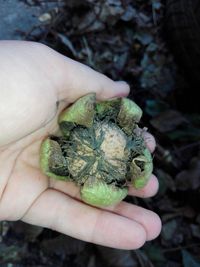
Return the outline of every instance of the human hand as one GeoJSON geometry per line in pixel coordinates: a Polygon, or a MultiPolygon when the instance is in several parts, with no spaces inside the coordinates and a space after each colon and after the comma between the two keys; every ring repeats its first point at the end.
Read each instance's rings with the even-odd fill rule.
{"type": "MultiPolygon", "coordinates": [[[[0,142],[0,220],[21,220],[28,223],[49,228],[82,240],[116,248],[127,249],[135,249],[140,247],[148,240],[154,239],[160,233],[161,225],[159,217],[151,211],[123,201],[118,205],[102,209],[90,206],[80,201],[79,190],[73,183],[53,180],[41,173],[39,165],[39,152],[42,140],[48,135],[58,131],[57,118],[62,109],[80,97],[91,92],[96,92],[98,100],[102,100],[114,97],[127,96],[129,92],[129,86],[123,82],[116,82],[82,64],[72,60],[39,43],[16,41],[0,41],[0,119],[1,123],[0,142]]],[[[157,191],[159,183],[153,174],[147,185],[142,190],[129,189],[129,194],[140,197],[152,197],[157,191]]],[[[155,139],[147,132],[144,137],[148,148],[153,151],[155,147],[155,139]]]]}

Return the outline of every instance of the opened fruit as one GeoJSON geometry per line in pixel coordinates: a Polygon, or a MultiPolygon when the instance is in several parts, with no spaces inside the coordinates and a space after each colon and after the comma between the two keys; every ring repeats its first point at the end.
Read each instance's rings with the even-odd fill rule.
{"type": "Polygon", "coordinates": [[[153,167],[151,154],[145,146],[141,131],[137,125],[142,115],[142,111],[134,102],[127,98],[118,98],[97,103],[95,94],[88,94],[77,101],[61,113],[59,120],[59,125],[62,135],[58,136],[50,136],[45,139],[42,144],[40,154],[40,162],[42,170],[47,176],[60,180],[73,181],[80,187],[80,194],[83,201],[91,205],[98,206],[107,206],[116,204],[126,197],[130,183],[136,190],[145,186],[152,172],[153,167]]]}

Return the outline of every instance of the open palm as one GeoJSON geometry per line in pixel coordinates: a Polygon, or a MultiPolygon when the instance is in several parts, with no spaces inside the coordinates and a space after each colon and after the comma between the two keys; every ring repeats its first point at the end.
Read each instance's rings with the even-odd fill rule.
{"type": "MultiPolygon", "coordinates": [[[[9,41],[0,41],[0,119],[1,123],[0,140],[0,220],[22,220],[28,223],[47,227],[82,240],[117,248],[134,249],[143,245],[145,241],[153,239],[159,234],[161,226],[159,217],[154,213],[137,206],[124,202],[112,207],[101,209],[93,207],[81,202],[79,196],[79,190],[73,183],[53,180],[41,173],[39,166],[39,149],[44,138],[49,134],[55,133],[58,129],[57,120],[58,115],[63,108],[85,94],[95,91],[99,100],[128,95],[129,87],[125,82],[116,82],[82,64],[65,57],[51,49],[41,44],[31,42],[9,41]]],[[[157,178],[153,174],[148,184],[143,190],[130,189],[128,193],[140,197],[150,197],[156,193],[158,186],[157,178]]],[[[148,147],[152,152],[155,147],[155,141],[150,134],[146,133],[144,137],[148,147]]]]}

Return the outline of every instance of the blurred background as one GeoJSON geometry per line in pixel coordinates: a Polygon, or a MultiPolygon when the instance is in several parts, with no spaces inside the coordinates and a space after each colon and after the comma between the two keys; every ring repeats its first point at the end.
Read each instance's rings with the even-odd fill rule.
{"type": "Polygon", "coordinates": [[[159,177],[160,188],[158,194],[150,199],[143,199],[128,197],[128,201],[155,211],[160,215],[163,225],[161,235],[154,241],[147,243],[142,249],[134,251],[126,251],[102,247],[74,239],[50,230],[28,225],[21,222],[0,222],[0,267],[50,266],[57,267],[153,267],[200,267],[200,128],[199,98],[200,84],[200,0],[89,0],[0,0],[0,40],[7,39],[30,40],[44,43],[63,54],[90,66],[96,70],[102,72],[115,80],[126,80],[131,86],[130,98],[136,101],[144,110],[141,126],[147,126],[150,132],[155,136],[157,143],[157,148],[154,154],[154,172],[159,177]]]}

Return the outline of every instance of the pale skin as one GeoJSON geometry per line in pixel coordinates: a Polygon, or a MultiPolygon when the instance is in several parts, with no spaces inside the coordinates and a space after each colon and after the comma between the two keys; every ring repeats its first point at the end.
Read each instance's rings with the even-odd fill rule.
{"type": "MultiPolygon", "coordinates": [[[[160,234],[161,224],[159,217],[153,212],[124,201],[117,205],[103,209],[99,209],[80,202],[79,190],[73,183],[53,180],[41,173],[39,165],[39,151],[42,140],[49,134],[55,133],[58,128],[57,121],[58,115],[66,106],[87,93],[95,92],[99,100],[108,99],[118,96],[127,96],[129,92],[129,86],[124,82],[116,82],[84,65],[70,59],[39,43],[16,41],[0,41],[0,119],[1,123],[0,140],[0,220],[16,221],[21,220],[27,223],[49,228],[78,239],[115,248],[126,249],[136,249],[140,247],[147,241],[154,239],[160,234]]],[[[142,190],[129,189],[129,194],[138,197],[151,197],[157,192],[158,186],[157,178],[152,174],[148,184],[142,190]]],[[[155,148],[155,141],[152,135],[145,133],[144,138],[147,146],[152,153],[155,148]]]]}

